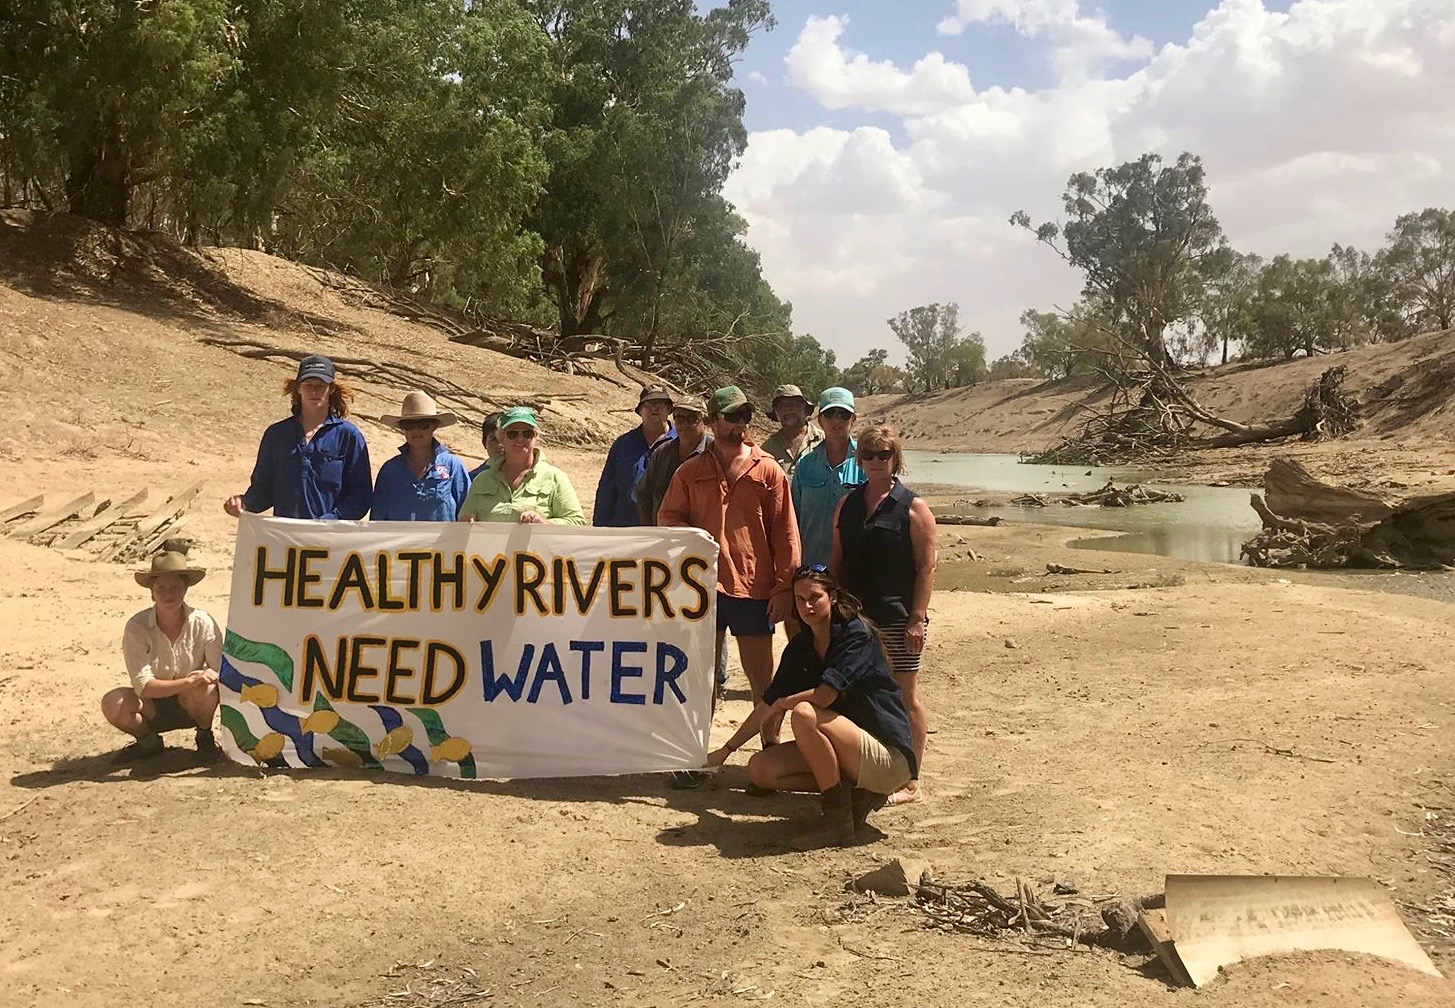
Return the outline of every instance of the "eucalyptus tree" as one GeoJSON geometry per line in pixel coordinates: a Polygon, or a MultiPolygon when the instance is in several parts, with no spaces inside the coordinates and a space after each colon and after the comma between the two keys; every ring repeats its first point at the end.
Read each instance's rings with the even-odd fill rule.
{"type": "Polygon", "coordinates": [[[1121,336],[1153,365],[1166,370],[1174,365],[1164,335],[1168,328],[1196,316],[1206,281],[1228,267],[1229,252],[1224,234],[1209,204],[1203,168],[1199,157],[1184,152],[1173,165],[1164,165],[1160,156],[1150,153],[1119,166],[1071,175],[1062,197],[1067,222],[1033,225],[1024,210],[1011,215],[1012,224],[1031,230],[1039,240],[1084,273],[1084,296],[1106,306],[1121,336]]]}
{"type": "Polygon", "coordinates": [[[1455,325],[1455,211],[1427,207],[1421,211],[1400,216],[1387,237],[1387,246],[1376,255],[1375,265],[1389,280],[1411,324],[1419,328],[1448,329],[1455,325]]]}

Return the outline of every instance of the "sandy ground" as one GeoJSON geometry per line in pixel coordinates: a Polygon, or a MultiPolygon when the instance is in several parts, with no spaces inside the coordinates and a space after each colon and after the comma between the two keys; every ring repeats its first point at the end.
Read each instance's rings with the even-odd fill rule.
{"type": "MultiPolygon", "coordinates": [[[[1357,589],[1359,583],[1065,548],[1073,530],[1028,526],[943,529],[944,561],[922,686],[934,721],[921,804],[879,814],[875,843],[798,855],[783,844],[812,807],[806,796],[746,797],[741,758],[701,792],[669,792],[653,777],[469,783],[340,772],[274,772],[196,765],[184,749],[142,769],[113,769],[105,758],[123,739],[99,721],[98,696],[124,679],[118,656],[122,622],[146,601],[121,565],[0,538],[0,854],[0,1005],[105,1006],[170,999],[214,1005],[438,1005],[449,991],[491,990],[479,1004],[684,1005],[770,1000],[787,1004],[1118,1006],[1133,1005],[1443,1005],[1455,1003],[1455,985],[1369,958],[1332,952],[1243,963],[1198,995],[1173,989],[1151,959],[1099,950],[1042,952],[929,930],[906,903],[849,901],[843,882],[895,855],[928,860],[945,880],[1076,879],[1084,893],[1156,892],[1166,872],[1367,874],[1386,886],[1443,970],[1455,969],[1455,946],[1441,941],[1428,913],[1453,898],[1448,842],[1430,831],[1431,817],[1453,807],[1449,606],[1441,601],[1357,589]],[[1044,576],[1048,562],[1118,568],[1118,575],[1044,576]]],[[[200,333],[244,334],[302,348],[325,338],[290,324],[247,321],[216,307],[166,309],[98,289],[41,289],[36,273],[0,274],[0,402],[11,419],[0,449],[0,507],[35,492],[122,491],[206,481],[187,528],[211,573],[191,598],[225,620],[232,528],[217,502],[244,484],[259,430],[281,410],[271,390],[288,369],[197,342],[200,333]]],[[[566,441],[621,427],[628,391],[453,346],[431,331],[334,301],[303,271],[238,252],[228,268],[254,294],[334,326],[326,348],[387,360],[426,360],[480,389],[569,392],[552,418],[566,441]]],[[[558,442],[550,451],[589,500],[599,452],[558,442]]],[[[748,710],[740,690],[719,712],[719,736],[748,710]]],[[[402,391],[370,385],[360,395],[371,413],[402,391]]],[[[364,423],[377,459],[392,448],[384,429],[364,423]]]]}

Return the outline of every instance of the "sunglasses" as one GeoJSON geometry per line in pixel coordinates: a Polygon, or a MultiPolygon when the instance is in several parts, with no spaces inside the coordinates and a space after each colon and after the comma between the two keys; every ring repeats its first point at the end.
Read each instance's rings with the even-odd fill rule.
{"type": "Polygon", "coordinates": [[[503,432],[504,437],[510,440],[528,440],[536,435],[536,430],[532,428],[526,428],[524,429],[509,429],[503,432]]]}
{"type": "Polygon", "coordinates": [[[822,575],[828,573],[828,567],[823,564],[816,563],[801,566],[793,575],[793,580],[797,580],[806,577],[814,575],[822,575]]]}
{"type": "Polygon", "coordinates": [[[433,429],[436,425],[436,421],[432,419],[413,419],[399,421],[399,429],[407,431],[429,429],[433,429]]]}
{"type": "Polygon", "coordinates": [[[753,409],[750,407],[744,407],[737,410],[727,413],[722,414],[722,418],[731,423],[749,423],[753,418],[753,409]]]}
{"type": "Polygon", "coordinates": [[[841,421],[848,420],[852,415],[849,411],[839,408],[830,408],[820,412],[820,418],[841,421]]]}
{"type": "Polygon", "coordinates": [[[880,461],[889,461],[893,459],[894,455],[894,451],[890,449],[882,450],[862,450],[858,453],[861,461],[875,460],[880,461]]]}

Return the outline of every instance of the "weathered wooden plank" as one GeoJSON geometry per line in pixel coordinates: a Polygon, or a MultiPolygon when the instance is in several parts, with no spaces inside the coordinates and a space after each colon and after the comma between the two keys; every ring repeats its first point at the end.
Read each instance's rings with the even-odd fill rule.
{"type": "Polygon", "coordinates": [[[6,535],[14,538],[27,539],[95,505],[95,492],[89,492],[64,504],[43,512],[31,519],[5,531],[6,535]]]}
{"type": "Polygon", "coordinates": [[[144,489],[117,505],[102,510],[54,545],[58,548],[67,549],[78,547],[121,519],[127,513],[127,509],[141,503],[148,495],[149,491],[144,489]]]}
{"type": "Polygon", "coordinates": [[[182,513],[201,489],[203,482],[198,481],[174,497],[170,498],[165,504],[139,523],[135,530],[113,543],[100,557],[105,560],[110,560],[123,555],[125,551],[134,545],[147,543],[159,529],[182,513]]]}
{"type": "Polygon", "coordinates": [[[0,512],[0,524],[29,513],[41,511],[44,504],[44,494],[31,498],[0,512]]]}
{"type": "Polygon", "coordinates": [[[1139,914],[1137,922],[1143,933],[1175,982],[1180,986],[1193,987],[1193,982],[1176,950],[1164,909],[1146,909],[1139,914]]]}

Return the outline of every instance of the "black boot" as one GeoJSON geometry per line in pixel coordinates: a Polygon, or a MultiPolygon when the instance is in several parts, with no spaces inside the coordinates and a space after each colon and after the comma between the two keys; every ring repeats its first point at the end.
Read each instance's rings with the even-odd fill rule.
{"type": "Polygon", "coordinates": [[[112,765],[124,765],[156,757],[162,754],[165,750],[165,745],[160,735],[154,732],[150,732],[112,754],[111,761],[112,765]]]}
{"type": "Polygon", "coordinates": [[[795,837],[790,844],[796,850],[804,851],[831,846],[841,846],[853,840],[855,832],[851,795],[853,786],[846,780],[841,779],[839,783],[821,794],[821,819],[813,828],[795,837]]]}
{"type": "Polygon", "coordinates": [[[853,820],[856,831],[864,826],[869,815],[886,804],[888,796],[881,793],[860,788],[854,788],[852,792],[852,801],[853,820]]]}
{"type": "Polygon", "coordinates": [[[200,728],[196,731],[195,737],[196,749],[201,759],[210,762],[219,760],[223,754],[212,730],[200,728]]]}

